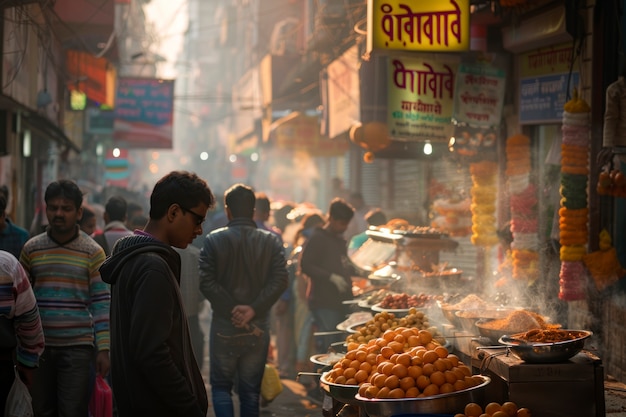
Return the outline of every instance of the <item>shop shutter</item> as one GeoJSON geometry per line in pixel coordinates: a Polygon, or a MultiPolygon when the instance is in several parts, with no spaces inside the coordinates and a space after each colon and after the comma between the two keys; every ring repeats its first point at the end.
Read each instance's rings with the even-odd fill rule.
{"type": "MultiPolygon", "coordinates": [[[[472,184],[467,165],[459,165],[451,161],[445,159],[432,164],[431,173],[431,177],[443,184],[450,189],[457,190],[469,197],[472,184]]],[[[440,252],[440,263],[447,262],[449,267],[460,268],[463,272],[463,278],[476,277],[476,266],[479,260],[477,247],[472,244],[470,239],[470,235],[462,237],[454,237],[452,238],[460,244],[454,252],[440,252]]]]}
{"type": "Polygon", "coordinates": [[[396,213],[396,216],[405,218],[415,225],[421,226],[425,225],[426,218],[425,214],[424,205],[426,197],[423,163],[415,160],[400,160],[396,159],[393,164],[392,185],[393,188],[391,209],[396,213]]]}
{"type": "Polygon", "coordinates": [[[381,181],[381,176],[384,172],[385,162],[382,160],[374,160],[373,163],[369,163],[361,162],[361,191],[365,201],[368,206],[373,207],[386,208],[383,199],[383,193],[381,181]]]}

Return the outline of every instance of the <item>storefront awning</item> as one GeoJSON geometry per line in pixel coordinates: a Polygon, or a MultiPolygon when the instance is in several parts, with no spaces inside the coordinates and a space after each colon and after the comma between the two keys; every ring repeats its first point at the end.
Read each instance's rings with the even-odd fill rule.
{"type": "Polygon", "coordinates": [[[9,110],[15,113],[19,113],[25,122],[37,129],[44,135],[54,141],[63,146],[66,146],[79,153],[81,150],[64,132],[64,131],[47,118],[30,109],[12,98],[5,95],[0,95],[0,109],[9,110]]]}

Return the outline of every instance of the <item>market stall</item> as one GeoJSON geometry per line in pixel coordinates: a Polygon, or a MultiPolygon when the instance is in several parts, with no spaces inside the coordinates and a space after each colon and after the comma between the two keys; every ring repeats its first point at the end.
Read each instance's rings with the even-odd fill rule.
{"type": "Polygon", "coordinates": [[[397,291],[420,293],[425,291],[441,293],[451,289],[458,291],[459,286],[463,284],[462,271],[439,261],[439,255],[441,251],[454,251],[459,244],[447,235],[428,227],[421,227],[404,224],[401,229],[388,224],[380,227],[372,227],[367,232],[368,239],[351,257],[352,261],[361,268],[372,271],[369,277],[371,283],[376,286],[388,286],[397,291]]]}

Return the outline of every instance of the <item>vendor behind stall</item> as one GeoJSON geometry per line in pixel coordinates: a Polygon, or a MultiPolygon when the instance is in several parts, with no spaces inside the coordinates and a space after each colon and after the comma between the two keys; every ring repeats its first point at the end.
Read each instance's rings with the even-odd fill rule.
{"type": "MultiPolygon", "coordinates": [[[[347,242],[342,236],[354,214],[354,210],[344,199],[336,198],[330,204],[327,223],[321,228],[316,228],[311,236],[304,246],[300,260],[301,270],[308,278],[307,299],[308,305],[313,316],[319,332],[334,332],[338,324],[344,320],[350,309],[342,302],[353,298],[351,276],[356,275],[363,275],[363,271],[351,262],[347,254],[347,242]]],[[[325,352],[330,344],[337,341],[337,336],[327,335],[318,339],[318,349],[320,353],[325,352]]]]}

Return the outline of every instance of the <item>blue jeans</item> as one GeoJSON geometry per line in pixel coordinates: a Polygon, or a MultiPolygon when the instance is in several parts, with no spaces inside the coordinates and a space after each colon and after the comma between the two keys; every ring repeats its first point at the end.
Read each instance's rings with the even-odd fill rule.
{"type": "Polygon", "coordinates": [[[35,372],[33,384],[31,390],[33,409],[36,417],[60,416],[69,417],[84,417],[88,415],[88,407],[90,388],[90,366],[93,361],[93,347],[87,346],[59,347],[51,347],[47,346],[39,362],[39,367],[35,372]]]}
{"type": "MultiPolygon", "coordinates": [[[[315,322],[317,326],[317,330],[321,332],[328,332],[337,331],[337,325],[346,319],[347,312],[344,310],[337,310],[326,308],[316,308],[311,310],[315,322]]],[[[326,353],[331,344],[338,341],[344,337],[344,336],[340,334],[338,335],[328,335],[320,336],[316,341],[316,348],[319,353],[326,353]]]]}
{"type": "Polygon", "coordinates": [[[266,363],[270,338],[268,322],[254,322],[264,333],[260,336],[251,335],[247,330],[235,328],[228,320],[221,319],[214,316],[211,327],[209,357],[210,355],[210,380],[213,404],[216,417],[234,417],[234,410],[232,398],[232,391],[236,379],[240,405],[240,415],[248,417],[258,417],[260,413],[260,397],[261,383],[266,363]]]}

